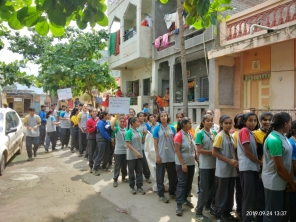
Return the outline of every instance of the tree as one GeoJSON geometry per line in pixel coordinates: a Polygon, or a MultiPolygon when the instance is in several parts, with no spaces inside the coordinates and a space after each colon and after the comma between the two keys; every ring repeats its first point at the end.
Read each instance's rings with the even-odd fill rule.
{"type": "Polygon", "coordinates": [[[108,39],[108,35],[105,30],[85,32],[68,27],[65,31],[65,37],[61,38],[59,42],[55,44],[52,43],[52,37],[40,36],[36,33],[30,36],[21,36],[17,34],[9,38],[11,45],[9,49],[14,52],[20,52],[27,59],[41,66],[40,67],[38,78],[40,83],[39,86],[43,86],[44,90],[52,91],[56,91],[61,88],[71,87],[74,96],[86,93],[90,95],[91,99],[93,98],[91,91],[95,89],[102,91],[105,89],[115,88],[116,84],[115,79],[110,75],[110,71],[107,64],[100,64],[95,61],[103,57],[102,56],[101,51],[107,47],[108,39]]]}
{"type": "Polygon", "coordinates": [[[33,27],[37,33],[44,36],[48,34],[49,30],[54,36],[63,36],[65,32],[65,28],[64,27],[69,25],[71,21],[75,21],[79,29],[85,29],[89,25],[94,28],[97,24],[101,26],[108,26],[108,19],[104,12],[106,11],[107,7],[103,0],[30,0],[0,0],[0,23],[3,21],[8,23],[9,27],[15,30],[19,30],[25,27],[33,27]]]}
{"type": "MultiPolygon", "coordinates": [[[[221,12],[232,9],[233,8],[229,5],[232,0],[211,0],[213,1],[207,0],[177,0],[177,10],[178,10],[180,29],[179,27],[180,45],[180,52],[182,73],[183,89],[183,110],[186,117],[188,114],[188,94],[187,87],[188,89],[187,76],[187,72],[185,52],[185,45],[184,34],[182,13],[184,8],[188,14],[186,17],[186,25],[192,25],[197,30],[209,28],[212,24],[216,26],[217,20],[222,22],[223,18],[221,12]]],[[[170,0],[160,0],[161,3],[165,4],[170,0]]]]}
{"type": "Polygon", "coordinates": [[[18,83],[30,87],[35,80],[35,76],[31,75],[27,75],[25,72],[21,72],[20,69],[21,68],[25,68],[26,62],[27,61],[17,61],[7,64],[4,62],[0,62],[0,88],[2,88],[6,86],[13,85],[14,83],[18,83]]]}

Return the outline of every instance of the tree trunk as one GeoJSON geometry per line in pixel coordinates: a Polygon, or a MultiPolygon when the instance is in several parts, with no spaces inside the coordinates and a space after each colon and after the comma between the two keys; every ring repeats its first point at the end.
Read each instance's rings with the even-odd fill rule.
{"type": "Polygon", "coordinates": [[[179,27],[180,47],[181,65],[182,71],[183,89],[183,110],[186,117],[188,116],[188,89],[187,70],[186,63],[185,50],[185,46],[183,22],[183,14],[182,16],[183,10],[183,4],[184,0],[177,0],[177,7],[179,19],[179,27]]]}

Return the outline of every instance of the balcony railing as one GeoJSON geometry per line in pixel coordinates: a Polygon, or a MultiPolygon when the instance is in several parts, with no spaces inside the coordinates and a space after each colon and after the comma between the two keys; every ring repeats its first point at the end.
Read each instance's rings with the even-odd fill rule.
{"type": "MultiPolygon", "coordinates": [[[[231,40],[237,38],[251,34],[250,33],[250,26],[253,24],[258,24],[269,27],[275,27],[296,20],[296,1],[294,0],[281,4],[269,9],[242,19],[237,21],[236,18],[233,23],[231,19],[227,23],[227,40],[231,40]]],[[[254,32],[260,31],[261,29],[254,28],[254,32]]]]}
{"type": "Polygon", "coordinates": [[[134,28],[129,29],[124,32],[124,37],[123,35],[124,41],[124,42],[131,38],[135,35],[136,35],[137,31],[136,27],[132,27],[134,28]]]}
{"type": "Polygon", "coordinates": [[[294,121],[296,118],[296,109],[261,109],[249,108],[251,109],[246,109],[243,111],[248,112],[254,112],[258,117],[262,115],[262,113],[267,112],[271,112],[274,116],[277,113],[284,112],[288,113],[292,118],[294,121]]]}

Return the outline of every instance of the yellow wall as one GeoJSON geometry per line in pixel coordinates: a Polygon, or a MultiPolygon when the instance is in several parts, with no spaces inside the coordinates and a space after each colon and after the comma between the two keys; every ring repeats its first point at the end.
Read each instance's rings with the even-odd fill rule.
{"type": "Polygon", "coordinates": [[[294,41],[294,66],[296,69],[296,38],[294,41]]]}
{"type": "Polygon", "coordinates": [[[293,109],[295,106],[294,99],[295,91],[294,93],[295,88],[294,63],[295,60],[294,55],[294,40],[289,40],[291,41],[287,41],[280,43],[271,45],[271,68],[270,91],[270,109],[293,109]]]}
{"type": "Polygon", "coordinates": [[[270,71],[271,67],[271,47],[269,46],[265,46],[267,47],[262,47],[254,49],[244,52],[244,74],[250,74],[266,72],[270,71]],[[260,68],[258,69],[252,69],[252,61],[258,61],[256,60],[260,60],[260,68]]]}

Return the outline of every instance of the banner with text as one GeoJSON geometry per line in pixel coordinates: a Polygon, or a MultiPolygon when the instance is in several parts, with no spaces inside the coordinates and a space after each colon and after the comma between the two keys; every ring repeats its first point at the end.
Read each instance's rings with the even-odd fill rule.
{"type": "Polygon", "coordinates": [[[72,93],[71,88],[64,88],[66,89],[61,89],[57,90],[58,98],[60,100],[64,100],[71,99],[72,97],[72,93]]]}
{"type": "Polygon", "coordinates": [[[110,97],[109,100],[109,113],[112,114],[127,114],[129,113],[130,103],[130,98],[126,97],[110,97]]]}

